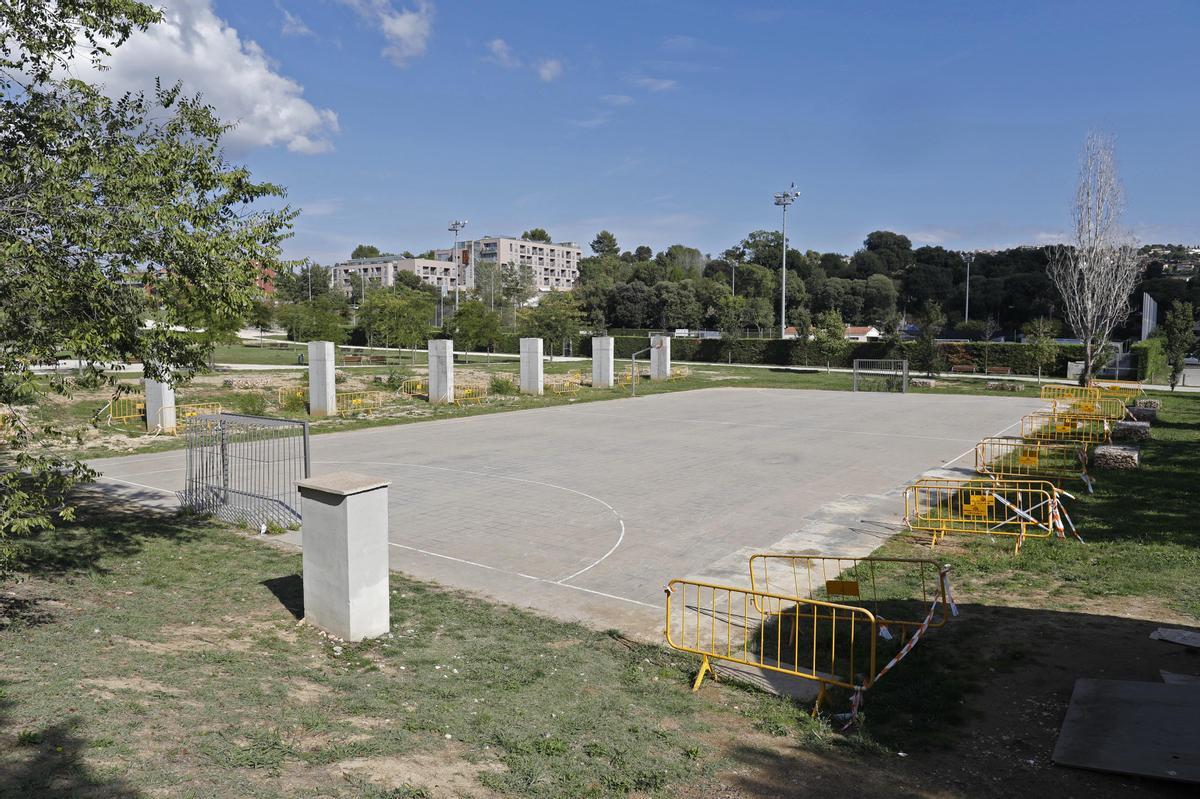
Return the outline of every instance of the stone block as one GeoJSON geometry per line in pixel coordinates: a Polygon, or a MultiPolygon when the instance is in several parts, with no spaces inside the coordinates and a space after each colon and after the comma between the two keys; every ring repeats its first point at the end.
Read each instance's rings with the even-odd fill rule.
{"type": "Polygon", "coordinates": [[[542,395],[544,388],[543,340],[539,338],[521,338],[519,342],[520,354],[520,390],[521,394],[542,395]]]}
{"type": "Polygon", "coordinates": [[[1135,400],[1135,408],[1142,408],[1160,410],[1161,408],[1161,399],[1143,397],[1135,400]]]}
{"type": "Polygon", "coordinates": [[[1158,408],[1154,407],[1149,407],[1135,406],[1128,409],[1134,420],[1150,423],[1157,421],[1158,408]]]}
{"type": "Polygon", "coordinates": [[[1140,452],[1137,447],[1128,445],[1099,445],[1093,449],[1092,462],[1093,467],[1099,469],[1113,469],[1126,470],[1140,468],[1140,452]]]}
{"type": "Polygon", "coordinates": [[[387,481],[349,472],[341,472],[304,480],[297,483],[301,499],[304,620],[345,641],[357,641],[387,633],[390,628],[387,481]]]}
{"type": "Polygon", "coordinates": [[[333,343],[326,341],[310,341],[308,345],[309,397],[309,413],[314,416],[325,417],[336,415],[336,373],[335,350],[333,343]]]}
{"type": "Polygon", "coordinates": [[[1116,421],[1112,430],[1112,441],[1117,442],[1139,442],[1149,439],[1151,435],[1150,423],[1146,421],[1126,421],[1116,421]]]}

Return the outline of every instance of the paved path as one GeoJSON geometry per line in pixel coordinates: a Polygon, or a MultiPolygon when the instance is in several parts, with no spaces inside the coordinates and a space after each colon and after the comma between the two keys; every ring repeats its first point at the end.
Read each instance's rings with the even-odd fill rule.
{"type": "MultiPolygon", "coordinates": [[[[315,436],[312,443],[313,473],[350,470],[388,477],[393,568],[564,617],[657,640],[662,624],[662,588],[670,578],[692,576],[746,586],[748,553],[771,549],[861,556],[879,545],[902,515],[899,488],[914,476],[932,468],[970,468],[973,445],[980,438],[1007,430],[1041,402],[1023,398],[717,388],[315,436]]],[[[183,453],[175,452],[97,461],[113,490],[134,492],[147,501],[174,502],[169,493],[182,485],[183,453]]]]}

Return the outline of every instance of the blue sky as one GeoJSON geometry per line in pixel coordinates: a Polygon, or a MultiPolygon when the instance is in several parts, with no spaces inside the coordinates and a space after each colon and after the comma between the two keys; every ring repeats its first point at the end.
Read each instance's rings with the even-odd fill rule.
{"type": "Polygon", "coordinates": [[[779,226],[771,196],[794,180],[802,194],[788,220],[793,247],[852,252],[871,229],[893,229],[924,243],[959,248],[1053,241],[1066,229],[1079,149],[1090,127],[1114,133],[1128,198],[1127,223],[1143,241],[1200,242],[1200,96],[1200,2],[664,2],[475,2],[395,0],[167,0],[168,28],[128,47],[105,80],[117,87],[154,72],[201,90],[225,116],[243,120],[230,152],[259,176],[287,185],[291,202],[305,209],[286,254],[331,263],[361,241],[395,251],[448,245],[450,218],[470,220],[467,235],[517,233],[534,225],[584,245],[601,227],[613,230],[623,248],[685,243],[716,254],[754,229],[779,226]]]}

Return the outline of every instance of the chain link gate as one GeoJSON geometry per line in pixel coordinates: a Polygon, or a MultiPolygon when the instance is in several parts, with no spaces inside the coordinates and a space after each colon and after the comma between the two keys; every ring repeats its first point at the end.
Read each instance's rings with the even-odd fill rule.
{"type": "Polygon", "coordinates": [[[184,431],[186,446],[186,486],[179,496],[181,504],[193,512],[213,515],[224,520],[258,526],[273,523],[287,528],[301,522],[300,503],[296,482],[310,476],[309,431],[308,422],[230,413],[193,416],[184,431]]]}

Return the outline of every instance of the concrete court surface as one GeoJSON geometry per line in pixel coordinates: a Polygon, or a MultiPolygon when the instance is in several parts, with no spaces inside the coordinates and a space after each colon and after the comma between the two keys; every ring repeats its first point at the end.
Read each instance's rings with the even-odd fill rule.
{"type": "MultiPolygon", "coordinates": [[[[971,469],[974,443],[982,437],[1013,430],[1022,415],[1044,404],[1032,399],[954,395],[861,393],[771,389],[716,388],[312,436],[313,474],[347,470],[389,478],[391,565],[396,570],[551,614],[653,640],[661,639],[663,588],[672,577],[695,577],[733,585],[748,585],[747,558],[754,551],[803,551],[839,555],[866,555],[896,528],[902,516],[901,486],[930,469],[971,469]]],[[[94,461],[113,491],[149,498],[183,486],[182,451],[94,461]]],[[[300,532],[283,537],[299,543],[300,532]]]]}

